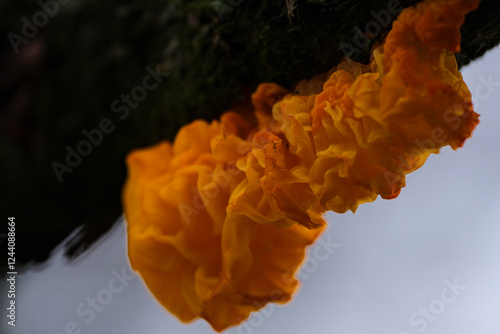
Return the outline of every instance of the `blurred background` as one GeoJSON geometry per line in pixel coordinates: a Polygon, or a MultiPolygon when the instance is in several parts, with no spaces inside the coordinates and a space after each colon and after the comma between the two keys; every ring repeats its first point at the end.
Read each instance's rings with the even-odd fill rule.
{"type": "MultiPolygon", "coordinates": [[[[209,1],[137,1],[44,0],[38,1],[3,1],[0,5],[0,129],[2,216],[16,216],[16,258],[18,270],[18,321],[15,329],[1,321],[0,333],[70,333],[74,322],[83,333],[211,333],[210,327],[202,321],[185,327],[165,311],[151,296],[138,277],[129,278],[121,291],[106,299],[109,280],[125,272],[130,275],[126,251],[124,223],[121,219],[120,191],[126,176],[124,158],[131,149],[173,138],[180,126],[198,118],[210,120],[229,108],[244,106],[258,82],[273,81],[288,87],[303,79],[331,68],[343,55],[341,43],[352,45],[366,23],[374,20],[373,14],[387,9],[388,1],[209,1]],[[92,318],[87,299],[100,297],[107,304],[97,308],[92,318]],[[80,143],[91,139],[96,143],[88,147],[80,143]]],[[[273,307],[227,333],[444,333],[500,333],[499,247],[498,138],[500,71],[498,65],[499,49],[491,50],[500,40],[500,13],[494,1],[483,1],[479,10],[469,15],[463,29],[462,52],[457,55],[465,80],[473,94],[476,111],[481,114],[481,123],[463,149],[456,152],[446,149],[438,156],[432,156],[423,168],[408,177],[407,186],[398,199],[365,204],[354,214],[328,214],[329,228],[322,238],[339,245],[327,259],[310,259],[301,276],[304,286],[290,305],[273,307]],[[440,302],[441,291],[456,280],[465,287],[451,304],[440,302]],[[431,308],[434,312],[426,318],[420,308],[431,308]]],[[[367,63],[370,48],[391,24],[380,26],[380,32],[350,56],[367,63]]],[[[401,0],[401,7],[417,2],[401,0]]],[[[3,291],[0,306],[7,299],[3,291]]],[[[2,259],[2,275],[7,272],[2,259]]]]}

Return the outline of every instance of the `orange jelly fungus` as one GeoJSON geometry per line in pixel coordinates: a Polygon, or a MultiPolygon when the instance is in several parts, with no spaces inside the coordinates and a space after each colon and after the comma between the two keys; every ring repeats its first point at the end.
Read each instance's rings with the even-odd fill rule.
{"type": "Polygon", "coordinates": [[[458,70],[454,54],[460,47],[460,27],[463,23],[465,14],[477,8],[478,0],[428,0],[402,11],[383,43],[373,49],[372,61],[366,66],[346,59],[329,72],[298,84],[294,93],[273,83],[262,83],[252,97],[256,117],[249,119],[230,111],[211,123],[195,121],[180,130],[173,144],[162,142],[153,147],[134,151],[126,158],[129,172],[123,195],[126,219],[128,223],[128,250],[131,263],[160,303],[184,323],[203,317],[217,332],[238,324],[269,302],[283,303],[289,301],[299,284],[294,274],[304,259],[306,247],[318,238],[325,226],[322,215],[327,209],[340,213],[355,211],[359,204],[374,201],[379,195],[384,199],[396,198],[405,183],[405,175],[419,168],[430,154],[447,145],[455,149],[462,146],[478,122],[478,115],[472,110],[471,95],[458,70]]]}

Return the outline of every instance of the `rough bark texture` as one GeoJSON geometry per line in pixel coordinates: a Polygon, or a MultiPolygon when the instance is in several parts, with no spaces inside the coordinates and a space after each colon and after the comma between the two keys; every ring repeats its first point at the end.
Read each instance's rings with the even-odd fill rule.
{"type": "MultiPolygon", "coordinates": [[[[0,4],[0,74],[0,148],[4,157],[0,187],[5,195],[2,205],[3,217],[17,216],[17,262],[22,263],[46,261],[52,249],[76,228],[81,227],[67,246],[67,254],[74,258],[108,231],[121,213],[120,194],[125,177],[124,157],[131,149],[153,144],[163,139],[173,139],[179,127],[197,118],[214,119],[234,104],[248,99],[248,94],[261,82],[277,82],[290,88],[299,80],[328,70],[347,54],[357,61],[368,62],[371,48],[389,29],[399,10],[416,2],[405,0],[330,0],[250,0],[120,1],[74,0],[59,6],[31,38],[26,35],[25,20],[33,22],[33,15],[44,9],[35,1],[10,1],[0,4]],[[104,118],[108,118],[114,127],[70,172],[63,173],[61,183],[54,171],[53,161],[66,164],[67,147],[74,150],[85,137],[82,131],[96,129],[104,118]],[[124,112],[113,113],[112,103],[139,85],[148,73],[147,66],[154,69],[159,64],[158,69],[170,74],[125,116],[124,112]],[[16,44],[11,33],[26,39],[16,44]]],[[[500,41],[500,13],[495,0],[484,0],[479,10],[469,15],[463,29],[462,51],[456,57],[462,66],[481,56],[500,41]]]]}

